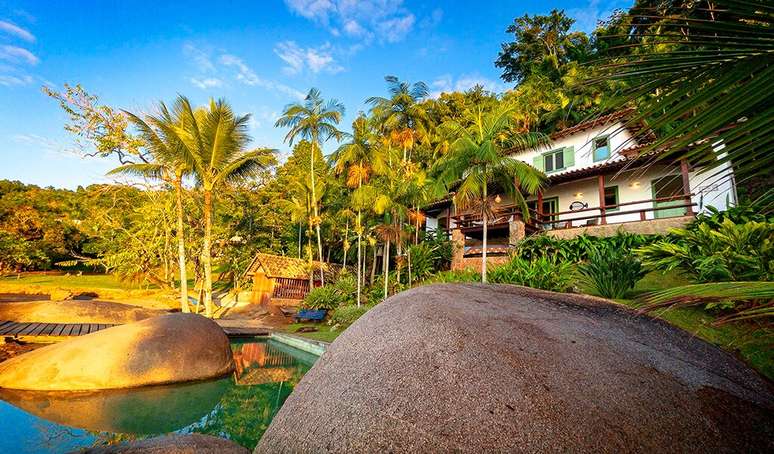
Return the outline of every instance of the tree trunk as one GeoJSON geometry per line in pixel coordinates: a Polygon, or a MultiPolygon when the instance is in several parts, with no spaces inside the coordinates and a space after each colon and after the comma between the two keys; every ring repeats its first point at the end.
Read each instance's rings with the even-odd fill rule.
{"type": "Polygon", "coordinates": [[[180,278],[180,297],[181,311],[184,313],[189,313],[187,278],[186,261],[185,246],[183,202],[182,191],[182,184],[179,179],[175,185],[176,198],[177,230],[176,234],[178,246],[178,262],[180,278]]]}
{"type": "Polygon", "coordinates": [[[358,211],[358,222],[357,229],[358,227],[357,242],[357,302],[357,306],[360,307],[361,305],[361,286],[362,270],[363,272],[361,261],[361,236],[360,215],[360,211],[358,211]]]}
{"type": "Polygon", "coordinates": [[[385,243],[385,248],[383,256],[383,271],[384,277],[383,275],[384,285],[384,298],[386,299],[388,295],[388,285],[389,263],[390,242],[388,239],[385,243]]]}
{"type": "Polygon", "coordinates": [[[483,216],[483,237],[482,260],[482,273],[481,275],[482,279],[482,283],[487,283],[487,239],[488,231],[487,222],[488,220],[486,211],[484,211],[483,216]]]}
{"type": "Polygon", "coordinates": [[[344,243],[345,247],[343,248],[344,250],[343,265],[342,263],[343,269],[347,270],[346,269],[346,265],[348,252],[348,246],[346,246],[348,239],[348,220],[347,218],[346,223],[344,239],[344,243]]]}
{"type": "Polygon", "coordinates": [[[204,238],[202,252],[202,263],[204,271],[204,303],[206,316],[210,318],[213,316],[212,285],[211,243],[212,225],[212,195],[211,190],[205,188],[204,195],[204,238]]]}
{"type": "Polygon", "coordinates": [[[300,221],[298,224],[298,258],[301,259],[302,257],[302,224],[300,221]]]}
{"type": "Polygon", "coordinates": [[[323,255],[318,211],[316,195],[315,176],[315,147],[318,146],[316,133],[313,138],[311,152],[310,160],[311,180],[312,202],[314,217],[320,265],[320,275],[321,285],[324,286],[323,255]]]}
{"type": "Polygon", "coordinates": [[[375,244],[373,247],[373,253],[374,253],[371,271],[369,283],[374,286],[377,265],[378,251],[378,246],[375,244]]]}

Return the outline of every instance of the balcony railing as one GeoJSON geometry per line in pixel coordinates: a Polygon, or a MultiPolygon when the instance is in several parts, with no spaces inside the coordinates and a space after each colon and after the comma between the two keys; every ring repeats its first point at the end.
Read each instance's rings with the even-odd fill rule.
{"type": "MultiPolygon", "coordinates": [[[[667,210],[684,209],[685,215],[693,213],[692,208],[697,204],[690,201],[693,194],[678,194],[680,195],[627,202],[610,205],[549,213],[543,213],[530,209],[529,221],[525,222],[529,230],[540,230],[557,229],[625,222],[621,217],[635,214],[639,215],[639,221],[647,221],[647,213],[655,213],[667,210]],[[672,202],[675,201],[683,201],[683,203],[673,204],[662,206],[656,206],[657,203],[672,202]],[[631,207],[645,204],[649,206],[625,210],[619,210],[623,207],[631,207]],[[573,225],[578,223],[586,221],[583,225],[573,225]]],[[[488,228],[507,225],[513,219],[523,219],[520,207],[514,205],[498,207],[487,221],[488,228]]],[[[450,218],[455,221],[455,226],[463,231],[477,231],[483,227],[483,218],[481,214],[475,213],[463,213],[450,218]]]]}

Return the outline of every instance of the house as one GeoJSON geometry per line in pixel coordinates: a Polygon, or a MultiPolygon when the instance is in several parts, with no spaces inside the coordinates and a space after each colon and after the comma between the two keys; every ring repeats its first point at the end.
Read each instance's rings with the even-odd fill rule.
{"type": "MultiPolygon", "coordinates": [[[[310,262],[304,259],[261,253],[257,253],[253,260],[248,267],[245,274],[252,280],[252,288],[251,303],[286,305],[298,305],[310,290],[310,262]]],[[[341,265],[322,262],[322,264],[326,280],[334,280],[342,270],[341,265]]],[[[312,260],[311,265],[314,275],[314,287],[321,286],[319,271],[321,262],[312,260]]]]}
{"type": "MultiPolygon", "coordinates": [[[[492,199],[495,208],[493,217],[488,222],[487,256],[495,263],[505,261],[509,248],[528,234],[545,234],[561,238],[572,238],[583,233],[599,236],[610,236],[621,230],[633,233],[665,233],[669,228],[682,226],[709,205],[723,210],[736,202],[735,186],[730,164],[719,172],[704,172],[684,160],[654,160],[655,152],[642,156],[640,152],[654,137],[641,125],[631,126],[631,109],[599,117],[551,134],[549,146],[513,153],[514,157],[546,173],[548,180],[547,187],[540,193],[528,198],[529,216],[524,216],[512,200],[495,190],[492,199]]],[[[481,216],[473,210],[458,211],[449,197],[425,207],[427,230],[438,229],[447,231],[458,246],[452,266],[456,269],[480,266],[483,227],[481,216]]]]}

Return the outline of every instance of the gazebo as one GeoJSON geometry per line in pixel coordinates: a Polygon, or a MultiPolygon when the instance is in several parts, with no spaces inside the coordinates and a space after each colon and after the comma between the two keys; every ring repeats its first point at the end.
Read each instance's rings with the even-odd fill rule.
{"type": "Polygon", "coordinates": [[[310,271],[314,275],[313,285],[316,287],[321,285],[319,273],[320,266],[322,266],[326,279],[334,280],[342,270],[342,266],[324,262],[312,261],[310,270],[310,262],[302,259],[263,253],[258,253],[247,268],[246,275],[251,278],[253,285],[251,302],[265,304],[298,305],[310,290],[310,271]]]}

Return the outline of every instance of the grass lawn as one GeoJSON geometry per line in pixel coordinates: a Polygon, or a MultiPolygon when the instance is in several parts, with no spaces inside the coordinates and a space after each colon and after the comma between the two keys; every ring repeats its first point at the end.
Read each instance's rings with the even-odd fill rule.
{"type": "MultiPolygon", "coordinates": [[[[700,306],[660,309],[650,312],[650,315],[660,318],[691,333],[704,340],[720,347],[737,355],[747,363],[768,378],[774,380],[774,331],[767,327],[752,323],[731,323],[719,326],[713,325],[714,318],[700,306]]],[[[616,300],[616,302],[634,308],[638,307],[634,300],[637,296],[647,292],[689,284],[683,277],[676,273],[661,274],[653,271],[644,277],[626,299],[616,300]]]]}
{"type": "Polygon", "coordinates": [[[69,288],[86,290],[93,289],[130,290],[145,288],[135,284],[122,282],[113,275],[108,274],[60,275],[28,274],[24,274],[19,277],[14,275],[0,278],[0,284],[4,287],[30,287],[34,286],[45,287],[69,288]]]}
{"type": "Polygon", "coordinates": [[[315,323],[308,322],[304,323],[294,323],[287,326],[287,331],[294,334],[316,340],[327,342],[331,342],[343,332],[345,328],[340,328],[335,330],[331,330],[331,327],[324,323],[315,323]],[[314,327],[319,330],[315,332],[297,333],[297,330],[304,327],[314,327]]]}

